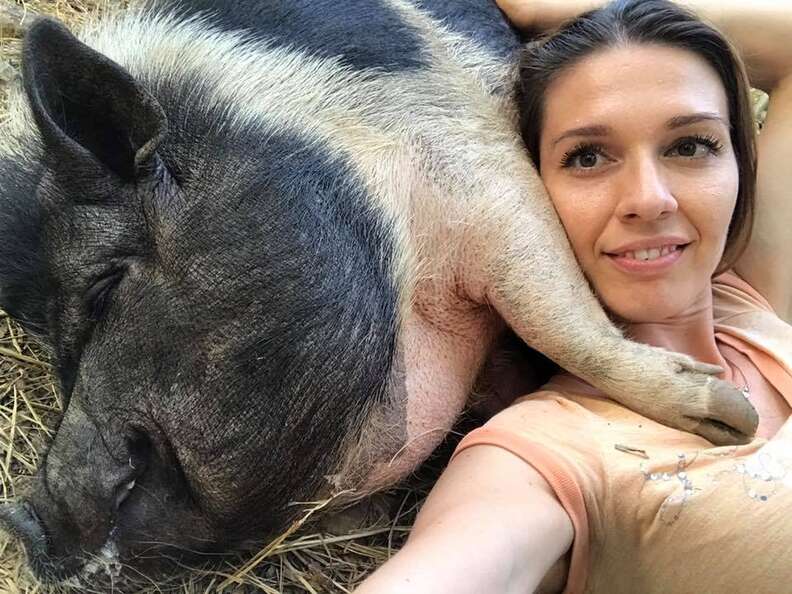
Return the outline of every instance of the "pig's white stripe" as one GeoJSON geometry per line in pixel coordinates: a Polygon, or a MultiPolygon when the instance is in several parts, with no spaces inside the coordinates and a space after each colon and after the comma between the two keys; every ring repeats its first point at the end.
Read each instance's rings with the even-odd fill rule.
{"type": "Polygon", "coordinates": [[[479,84],[484,84],[491,89],[500,88],[508,89],[514,84],[516,64],[509,64],[485,49],[470,38],[450,29],[426,12],[419,9],[409,0],[385,0],[405,21],[420,31],[431,52],[433,62],[435,66],[443,64],[468,72],[464,77],[469,80],[469,72],[474,72],[479,84]]]}

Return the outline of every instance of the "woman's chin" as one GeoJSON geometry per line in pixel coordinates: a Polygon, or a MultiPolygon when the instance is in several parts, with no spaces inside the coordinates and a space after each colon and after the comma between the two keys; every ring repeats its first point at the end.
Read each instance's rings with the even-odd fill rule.
{"type": "Polygon", "coordinates": [[[709,304],[707,290],[691,287],[683,287],[677,286],[669,287],[656,286],[652,287],[635,287],[629,290],[619,291],[610,291],[605,295],[601,297],[606,308],[617,320],[630,324],[656,324],[681,322],[693,316],[707,308],[709,304]]]}

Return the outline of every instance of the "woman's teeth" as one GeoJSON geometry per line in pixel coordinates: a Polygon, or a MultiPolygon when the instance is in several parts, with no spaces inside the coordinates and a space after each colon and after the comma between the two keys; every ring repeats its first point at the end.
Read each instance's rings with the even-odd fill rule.
{"type": "Polygon", "coordinates": [[[664,246],[661,248],[656,248],[626,252],[622,254],[622,257],[635,260],[646,261],[650,261],[669,254],[677,250],[681,246],[673,245],[671,246],[664,246]]]}

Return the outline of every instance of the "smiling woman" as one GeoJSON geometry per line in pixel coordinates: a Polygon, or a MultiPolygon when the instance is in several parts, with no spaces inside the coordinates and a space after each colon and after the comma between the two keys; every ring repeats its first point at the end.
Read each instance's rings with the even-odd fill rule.
{"type": "Polygon", "coordinates": [[[465,438],[422,511],[406,547],[359,589],[359,594],[518,592],[652,593],[742,590],[777,591],[787,589],[792,569],[771,562],[792,545],[792,531],[786,517],[792,501],[792,328],[781,318],[792,319],[792,268],[782,263],[788,242],[781,230],[792,222],[788,197],[790,149],[784,139],[792,132],[792,56],[784,39],[792,22],[792,11],[777,3],[687,2],[718,22],[751,59],[750,70],[771,94],[771,110],[761,137],[757,190],[756,151],[747,77],[734,48],[720,33],[677,4],[663,0],[567,1],[502,0],[498,4],[522,27],[533,32],[560,25],[560,30],[527,46],[522,63],[522,133],[589,282],[610,313],[634,340],[686,353],[723,369],[723,377],[741,389],[760,415],[757,437],[747,446],[719,449],[699,437],[658,424],[620,405],[572,374],[560,372],[538,393],[527,395],[465,438]],[[755,194],[759,210],[753,227],[755,194]]]}
{"type": "Polygon", "coordinates": [[[541,174],[587,277],[611,312],[630,322],[652,322],[709,310],[711,298],[709,276],[702,271],[715,271],[721,259],[739,191],[738,165],[730,135],[728,98],[717,73],[705,60],[685,50],[658,45],[627,45],[593,54],[568,69],[548,86],[540,146],[541,174]]]}

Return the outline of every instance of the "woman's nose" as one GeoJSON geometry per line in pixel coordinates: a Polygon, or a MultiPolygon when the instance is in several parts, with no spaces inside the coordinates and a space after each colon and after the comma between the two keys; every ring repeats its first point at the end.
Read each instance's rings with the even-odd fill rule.
{"type": "Polygon", "coordinates": [[[677,210],[678,204],[672,193],[655,158],[646,157],[636,161],[632,166],[625,168],[622,182],[618,188],[621,198],[618,204],[616,213],[619,218],[626,221],[652,221],[666,217],[677,210]]]}

